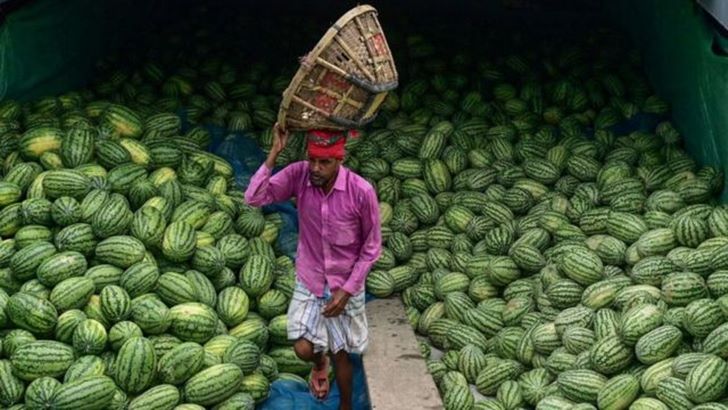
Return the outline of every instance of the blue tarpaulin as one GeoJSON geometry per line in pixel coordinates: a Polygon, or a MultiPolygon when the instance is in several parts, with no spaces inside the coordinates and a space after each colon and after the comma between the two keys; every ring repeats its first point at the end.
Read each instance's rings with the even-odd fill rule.
{"type": "MultiPolygon", "coordinates": [[[[329,395],[325,401],[318,401],[312,397],[307,385],[300,382],[285,380],[280,380],[272,383],[271,388],[270,397],[264,402],[257,406],[257,410],[337,410],[339,407],[339,390],[334,381],[331,385],[331,389],[329,395]]],[[[353,406],[354,410],[368,410],[371,408],[363,369],[361,356],[357,355],[350,355],[354,366],[354,371],[353,382],[354,386],[353,397],[353,406]]]]}
{"type": "MultiPolygon", "coordinates": [[[[251,177],[265,160],[265,155],[254,140],[245,134],[237,133],[225,133],[224,129],[208,126],[211,133],[212,139],[210,150],[217,155],[227,160],[233,167],[237,184],[241,187],[247,187],[251,177]]],[[[288,200],[287,202],[269,205],[263,208],[264,213],[278,212],[283,217],[283,225],[280,230],[276,244],[277,250],[295,260],[295,256],[298,237],[298,221],[296,207],[288,200]]],[[[281,169],[273,169],[274,173],[281,169]]]]}

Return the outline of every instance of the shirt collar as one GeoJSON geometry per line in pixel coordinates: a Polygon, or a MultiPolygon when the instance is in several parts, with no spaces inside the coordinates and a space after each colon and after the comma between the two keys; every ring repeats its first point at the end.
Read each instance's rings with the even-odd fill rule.
{"type": "Polygon", "coordinates": [[[348,171],[343,165],[340,165],[339,168],[337,175],[336,181],[335,181],[333,189],[335,189],[341,191],[346,191],[346,183],[347,179],[348,171]]]}

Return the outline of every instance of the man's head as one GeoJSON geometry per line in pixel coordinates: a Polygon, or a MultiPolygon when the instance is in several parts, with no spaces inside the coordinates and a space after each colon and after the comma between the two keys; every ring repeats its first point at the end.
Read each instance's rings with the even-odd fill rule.
{"type": "Polygon", "coordinates": [[[339,167],[343,160],[337,159],[332,157],[322,158],[309,156],[308,162],[309,164],[309,179],[312,185],[319,187],[324,187],[331,183],[337,175],[339,167]]]}
{"type": "Polygon", "coordinates": [[[333,181],[344,158],[347,133],[339,131],[311,130],[307,136],[307,145],[310,176],[310,182],[315,186],[324,187],[333,181]]]}

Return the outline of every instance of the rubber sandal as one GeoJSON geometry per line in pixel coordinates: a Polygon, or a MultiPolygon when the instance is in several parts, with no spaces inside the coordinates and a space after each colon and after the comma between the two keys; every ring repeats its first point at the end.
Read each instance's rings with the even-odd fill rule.
{"type": "Polygon", "coordinates": [[[315,367],[311,369],[309,380],[309,391],[313,398],[319,401],[324,401],[328,396],[330,389],[329,376],[328,378],[330,363],[328,357],[324,356],[325,365],[321,370],[316,370],[315,367]],[[317,395],[318,391],[321,395],[317,395]]]}

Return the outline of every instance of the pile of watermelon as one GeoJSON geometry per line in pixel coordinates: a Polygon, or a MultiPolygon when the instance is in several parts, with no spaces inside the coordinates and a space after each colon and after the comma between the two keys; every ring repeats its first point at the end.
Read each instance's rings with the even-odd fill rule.
{"type": "MultiPolygon", "coordinates": [[[[493,32],[480,49],[435,46],[421,36],[398,37],[392,29],[391,42],[403,84],[388,97],[376,121],[348,144],[347,165],[369,180],[378,191],[385,248],[367,280],[367,290],[378,298],[401,296],[447,410],[584,409],[728,409],[728,208],[716,202],[725,178],[716,168],[698,165],[683,149],[681,135],[669,121],[669,106],[649,89],[636,53],[624,51],[624,40],[596,30],[583,37],[530,39],[493,32]]],[[[0,101],[0,405],[12,409],[251,409],[268,396],[270,383],[278,379],[304,381],[310,366],[297,359],[286,337],[286,311],[295,283],[294,262],[276,247],[283,217],[246,206],[231,163],[209,152],[210,125],[253,135],[264,150],[270,147],[279,99],[295,68],[240,61],[227,50],[225,42],[200,29],[186,43],[182,28],[165,37],[146,55],[124,55],[99,64],[106,75],[92,87],[30,102],[0,101]]],[[[295,135],[278,161],[282,165],[304,157],[304,139],[295,135]]]]}
{"type": "Polygon", "coordinates": [[[621,52],[624,43],[594,34],[578,44],[545,40],[541,45],[516,43],[509,49],[528,52],[481,56],[463,52],[444,59],[422,38],[410,37],[407,70],[412,76],[388,102],[375,127],[364,138],[350,142],[349,165],[377,186],[386,248],[367,280],[367,290],[380,298],[400,293],[413,328],[423,337],[422,350],[448,410],[581,409],[728,409],[728,208],[715,200],[723,188],[724,175],[714,167],[698,165],[682,148],[681,135],[669,121],[667,104],[650,90],[635,54],[621,52]]]}
{"type": "Polygon", "coordinates": [[[154,62],[133,70],[115,72],[93,88],[25,103],[0,101],[0,237],[0,316],[2,356],[0,363],[0,406],[11,409],[250,409],[268,397],[270,383],[281,378],[304,383],[310,367],[296,357],[286,335],[286,310],[295,285],[294,260],[278,251],[276,239],[283,223],[282,216],[244,205],[242,186],[236,186],[232,164],[206,150],[212,137],[204,124],[222,125],[234,131],[270,128],[275,118],[275,98],[255,94],[263,88],[260,69],[238,71],[218,60],[196,69],[181,67],[175,72],[165,72],[154,62]]]}

